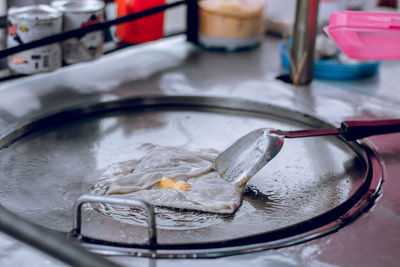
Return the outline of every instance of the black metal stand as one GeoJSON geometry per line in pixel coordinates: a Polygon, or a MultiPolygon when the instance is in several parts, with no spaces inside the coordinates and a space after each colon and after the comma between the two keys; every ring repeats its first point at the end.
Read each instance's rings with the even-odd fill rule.
{"type": "Polygon", "coordinates": [[[187,41],[197,44],[198,44],[198,33],[199,21],[198,4],[197,0],[188,0],[186,1],[187,7],[187,20],[186,29],[187,29],[186,33],[187,37],[187,41]]]}
{"type": "Polygon", "coordinates": [[[111,20],[100,23],[94,24],[88,26],[62,33],[50,36],[17,46],[5,49],[0,51],[0,58],[2,58],[27,50],[42,46],[67,40],[75,37],[79,38],[88,33],[101,30],[105,30],[111,26],[120,24],[136,20],[145,17],[182,5],[187,5],[187,28],[186,32],[188,41],[195,43],[197,43],[198,27],[198,7],[197,0],[181,0],[139,12],[131,14],[111,20]]]}

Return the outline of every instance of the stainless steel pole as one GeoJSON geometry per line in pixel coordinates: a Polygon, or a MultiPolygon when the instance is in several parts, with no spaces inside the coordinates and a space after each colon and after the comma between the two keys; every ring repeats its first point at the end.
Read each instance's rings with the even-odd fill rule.
{"type": "Polygon", "coordinates": [[[119,265],[104,258],[94,254],[88,251],[78,244],[68,241],[65,237],[58,233],[29,222],[12,213],[0,205],[0,230],[9,235],[38,249],[59,260],[72,266],[90,266],[115,267],[119,265]]]}
{"type": "Polygon", "coordinates": [[[314,60],[313,57],[314,51],[314,47],[317,24],[319,0],[297,0],[296,12],[296,16],[293,35],[293,44],[292,48],[293,60],[294,68],[292,68],[291,75],[292,80],[295,85],[304,85],[308,84],[312,81],[314,60]],[[294,69],[296,73],[292,73],[294,69]]]}

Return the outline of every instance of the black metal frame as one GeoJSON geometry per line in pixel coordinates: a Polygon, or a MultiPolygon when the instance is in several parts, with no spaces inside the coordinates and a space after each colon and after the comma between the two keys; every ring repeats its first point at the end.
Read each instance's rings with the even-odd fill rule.
{"type": "Polygon", "coordinates": [[[197,0],[181,0],[175,2],[159,6],[139,12],[130,14],[111,20],[86,26],[81,28],[50,36],[14,47],[8,48],[0,51],[0,58],[2,58],[30,49],[67,40],[68,39],[76,37],[80,38],[81,37],[88,33],[101,30],[105,30],[111,26],[120,24],[132,21],[162,12],[168,9],[183,5],[187,5],[186,33],[187,37],[187,41],[198,44],[198,5],[197,0]]]}

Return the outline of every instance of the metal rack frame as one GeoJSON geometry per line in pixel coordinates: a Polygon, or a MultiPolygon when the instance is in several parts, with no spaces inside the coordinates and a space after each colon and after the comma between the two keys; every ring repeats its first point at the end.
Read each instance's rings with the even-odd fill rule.
{"type": "Polygon", "coordinates": [[[194,43],[198,43],[198,5],[197,0],[181,0],[171,3],[159,6],[139,12],[130,14],[111,20],[86,26],[81,28],[50,36],[37,40],[17,46],[8,48],[0,51],[0,59],[20,52],[38,47],[63,41],[75,37],[79,38],[88,33],[101,30],[104,30],[112,26],[132,21],[159,13],[178,6],[185,5],[187,6],[186,22],[186,31],[187,41],[194,43]]]}

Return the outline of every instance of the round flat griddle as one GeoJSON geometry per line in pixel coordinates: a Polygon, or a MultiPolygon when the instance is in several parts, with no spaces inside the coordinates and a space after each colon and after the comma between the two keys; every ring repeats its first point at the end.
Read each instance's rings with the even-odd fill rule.
{"type": "MultiPolygon", "coordinates": [[[[193,150],[212,148],[221,151],[242,136],[254,129],[266,127],[287,130],[330,126],[320,120],[292,111],[260,103],[223,98],[199,97],[146,97],[93,104],[62,110],[22,124],[2,136],[0,155],[0,194],[1,204],[11,211],[30,221],[61,232],[71,232],[73,220],[72,207],[78,197],[90,191],[90,178],[112,163],[142,158],[147,144],[166,146],[181,146],[193,150]]],[[[373,173],[370,155],[356,143],[346,143],[337,137],[314,137],[287,140],[280,154],[250,180],[241,206],[235,214],[229,216],[188,211],[156,210],[157,246],[159,253],[178,250],[185,255],[184,249],[195,250],[191,255],[202,256],[202,250],[230,247],[235,251],[244,251],[244,247],[262,243],[269,247],[279,246],[324,234],[345,224],[346,220],[359,213],[372,197],[371,188],[379,177],[373,173]]],[[[147,249],[147,227],[138,216],[107,214],[107,208],[98,208],[94,205],[84,205],[82,227],[83,241],[96,243],[96,250],[121,248],[126,249],[147,249]]]]}

